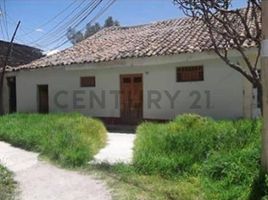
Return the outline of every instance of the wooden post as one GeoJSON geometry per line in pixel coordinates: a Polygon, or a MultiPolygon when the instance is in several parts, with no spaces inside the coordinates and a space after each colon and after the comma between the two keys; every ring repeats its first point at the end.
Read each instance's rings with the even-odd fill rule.
{"type": "Polygon", "coordinates": [[[264,125],[263,123],[262,143],[262,167],[264,172],[268,174],[268,0],[262,0],[262,23],[263,39],[262,44],[261,73],[262,80],[263,94],[263,119],[264,125]]]}

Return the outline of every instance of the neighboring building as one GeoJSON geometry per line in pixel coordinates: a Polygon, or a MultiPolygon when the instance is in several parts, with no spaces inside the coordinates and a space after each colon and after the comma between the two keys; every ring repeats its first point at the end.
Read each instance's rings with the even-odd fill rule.
{"type": "MultiPolygon", "coordinates": [[[[150,24],[132,27],[116,27],[104,29],[74,46],[56,54],[39,59],[29,64],[20,66],[8,73],[7,78],[12,77],[16,78],[17,112],[80,112],[86,115],[101,118],[112,123],[136,123],[143,119],[158,120],[169,120],[182,113],[197,113],[201,115],[210,116],[217,119],[251,117],[254,105],[252,98],[252,86],[244,77],[221,61],[213,51],[213,46],[208,33],[200,21],[188,18],[158,22],[150,24]]],[[[246,53],[253,57],[256,56],[257,51],[253,44],[248,44],[246,53]]],[[[231,50],[232,60],[236,62],[241,62],[241,56],[231,50]]],[[[224,44],[220,36],[217,41],[219,45],[224,44]]]]}
{"type": "MultiPolygon", "coordinates": [[[[12,49],[10,57],[9,55],[8,66],[14,67],[18,67],[16,66],[27,64],[33,61],[42,57],[43,57],[42,51],[39,49],[32,47],[20,44],[14,43],[12,49]]],[[[0,40],[0,65],[1,67],[3,63],[6,57],[6,56],[10,43],[5,41],[0,40]]]]}

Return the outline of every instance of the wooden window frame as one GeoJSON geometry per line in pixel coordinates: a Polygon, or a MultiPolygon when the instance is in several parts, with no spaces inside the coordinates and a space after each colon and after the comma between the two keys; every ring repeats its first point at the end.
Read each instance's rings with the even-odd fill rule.
{"type": "Polygon", "coordinates": [[[96,87],[96,77],[94,76],[82,76],[84,77],[80,77],[80,87],[96,87]]]}
{"type": "Polygon", "coordinates": [[[193,82],[204,81],[204,67],[202,66],[185,66],[181,67],[177,67],[176,70],[176,82],[193,82]],[[180,77],[179,75],[180,73],[180,77]],[[184,73],[186,74],[183,74],[184,73]]]}

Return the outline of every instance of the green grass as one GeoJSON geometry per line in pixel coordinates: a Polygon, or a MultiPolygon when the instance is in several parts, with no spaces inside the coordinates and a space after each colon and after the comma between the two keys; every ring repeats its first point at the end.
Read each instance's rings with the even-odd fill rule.
{"type": "MultiPolygon", "coordinates": [[[[263,191],[254,192],[255,182],[259,179],[260,159],[260,145],[261,121],[242,120],[234,121],[216,121],[195,115],[183,115],[166,124],[145,123],[138,127],[134,151],[134,169],[137,174],[136,177],[143,175],[150,177],[159,177],[180,185],[177,189],[178,194],[182,190],[187,192],[189,199],[200,199],[200,195],[193,195],[192,189],[199,191],[204,195],[203,199],[224,200],[243,199],[257,199],[258,194],[263,191]],[[190,184],[191,180],[195,180],[195,184],[190,184]]],[[[182,199],[173,197],[168,199],[182,199]]]]}
{"type": "Polygon", "coordinates": [[[98,165],[88,167],[88,172],[105,180],[112,189],[112,193],[113,199],[118,200],[194,200],[200,200],[204,199],[204,194],[201,189],[199,180],[196,178],[183,178],[183,182],[179,179],[172,179],[166,178],[156,175],[146,175],[136,172],[136,169],[132,166],[121,164],[114,165],[112,166],[108,164],[102,164],[98,165]]]}
{"type": "MultiPolygon", "coordinates": [[[[183,115],[166,124],[150,123],[143,123],[138,128],[134,151],[134,161],[133,165],[120,164],[113,166],[103,164],[82,169],[88,169],[90,173],[96,173],[106,180],[113,190],[114,199],[121,200],[232,200],[266,200],[268,191],[268,178],[259,173],[260,161],[261,120],[216,121],[195,115],[183,115]]],[[[105,144],[106,136],[106,131],[101,122],[77,114],[43,115],[14,114],[0,117],[0,140],[4,140],[22,148],[39,152],[43,155],[65,166],[83,166],[105,144]]]]}
{"type": "Polygon", "coordinates": [[[28,150],[39,152],[44,156],[57,163],[63,166],[70,167],[77,167],[86,164],[98,152],[100,148],[104,146],[106,141],[106,130],[104,126],[100,121],[83,116],[75,113],[76,114],[50,114],[46,115],[36,114],[13,114],[0,117],[0,139],[18,147],[28,150]]]}
{"type": "Polygon", "coordinates": [[[8,171],[2,166],[0,164],[0,200],[13,200],[14,198],[15,188],[16,184],[13,180],[12,174],[8,171]]]}

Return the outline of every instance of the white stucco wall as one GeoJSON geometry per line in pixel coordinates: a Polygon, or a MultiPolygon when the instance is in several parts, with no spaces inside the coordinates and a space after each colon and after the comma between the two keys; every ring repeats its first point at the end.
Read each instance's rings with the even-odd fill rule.
{"type": "Polygon", "coordinates": [[[204,81],[191,83],[187,82],[176,83],[175,69],[173,66],[168,70],[162,69],[158,69],[158,71],[152,72],[145,81],[145,86],[156,90],[160,89],[161,91],[168,90],[173,95],[178,90],[180,92],[174,106],[176,107],[172,108],[167,95],[163,95],[160,105],[165,109],[149,109],[145,110],[145,117],[151,118],[149,117],[153,116],[156,118],[172,118],[179,114],[186,113],[197,113],[201,115],[210,116],[217,118],[238,118],[243,116],[242,110],[243,96],[241,77],[235,72],[225,67],[219,63],[215,62],[207,63],[202,63],[204,66],[204,81]],[[155,84],[155,80],[163,80],[158,82],[158,84],[155,84]],[[195,106],[193,103],[197,101],[195,106]],[[159,77],[161,73],[162,77],[159,77]]]}
{"type": "Polygon", "coordinates": [[[48,84],[49,88],[49,108],[50,112],[80,112],[89,116],[104,117],[120,117],[120,104],[116,106],[116,97],[111,91],[119,91],[120,85],[120,74],[143,73],[144,102],[143,117],[147,119],[170,119],[179,114],[186,113],[195,113],[216,118],[238,118],[243,117],[244,113],[243,87],[244,81],[243,77],[237,72],[227,66],[214,56],[208,59],[205,55],[195,56],[189,56],[168,57],[160,59],[139,59],[135,62],[126,60],[119,63],[113,63],[110,65],[76,65],[65,67],[59,67],[27,71],[20,71],[16,73],[17,81],[17,108],[18,112],[37,112],[37,85],[48,84]],[[204,65],[204,81],[196,82],[176,82],[176,67],[183,66],[194,66],[197,65],[204,65]],[[80,88],[80,76],[96,76],[96,88],[80,88]],[[105,96],[105,106],[103,107],[94,102],[94,107],[90,106],[90,91],[94,91],[100,98],[103,92],[105,96]],[[154,99],[156,92],[161,94],[161,98],[159,102],[160,109],[153,104],[149,107],[148,102],[150,90],[154,99]],[[171,103],[166,93],[168,92],[172,97],[178,90],[179,94],[174,102],[174,108],[171,107],[171,103]],[[61,91],[66,91],[58,96],[58,102],[67,107],[63,108],[56,105],[55,100],[55,95],[61,91]],[[73,100],[75,92],[77,97],[83,99],[75,105],[73,100]],[[198,97],[199,99],[193,107],[194,102],[198,97]]]}

